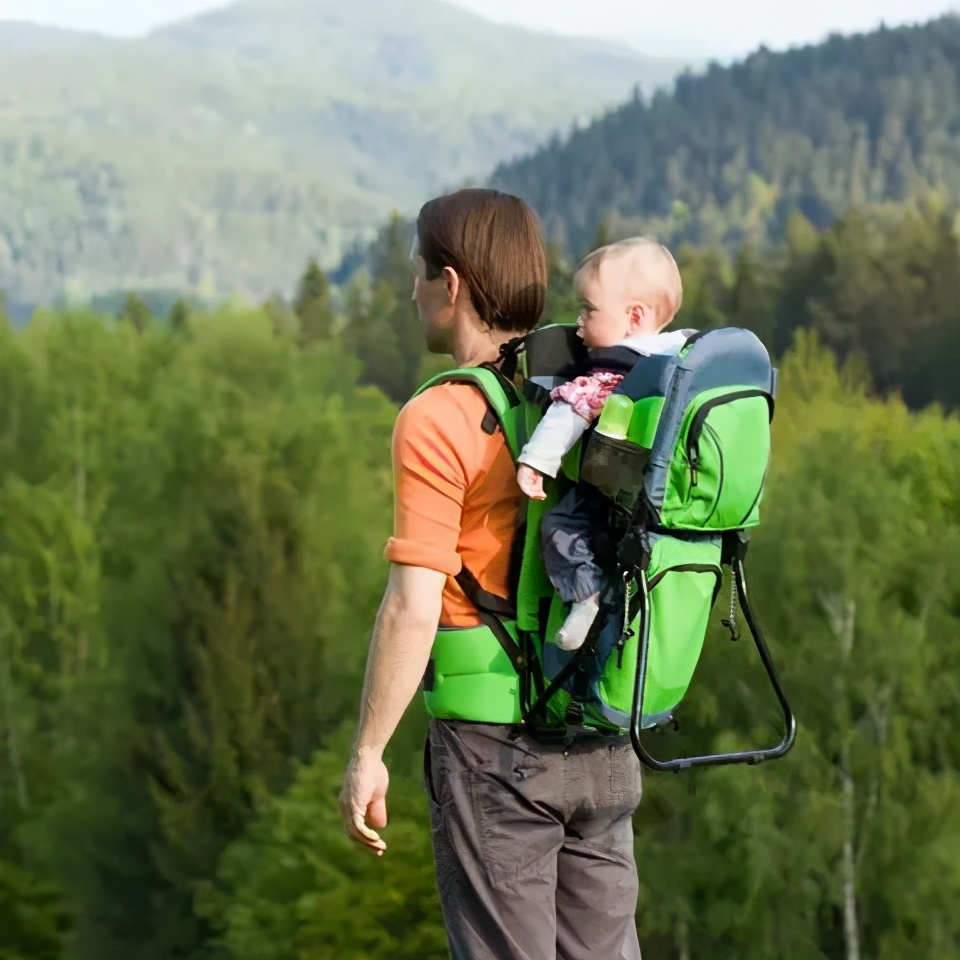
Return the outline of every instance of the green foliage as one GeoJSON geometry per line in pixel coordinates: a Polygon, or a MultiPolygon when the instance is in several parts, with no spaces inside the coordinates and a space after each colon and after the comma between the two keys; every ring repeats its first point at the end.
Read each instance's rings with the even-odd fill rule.
{"type": "Polygon", "coordinates": [[[334,329],[335,317],[331,301],[328,281],[315,259],[311,259],[300,282],[293,308],[300,322],[300,339],[304,343],[330,339],[334,329]]]}
{"type": "Polygon", "coordinates": [[[413,279],[408,258],[409,246],[404,237],[402,221],[395,212],[375,249],[372,288],[361,273],[355,277],[346,295],[346,324],[344,334],[345,347],[361,361],[360,381],[379,387],[389,398],[402,403],[409,398],[422,381],[420,374],[424,351],[422,331],[411,296],[413,279]]]}
{"type": "Polygon", "coordinates": [[[151,314],[150,309],[145,300],[139,294],[132,292],[127,295],[119,318],[132,326],[136,332],[142,334],[151,321],[151,314]]]}
{"type": "MultiPolygon", "coordinates": [[[[406,722],[393,743],[387,856],[367,861],[342,835],[336,807],[369,631],[387,572],[381,554],[392,503],[389,440],[396,404],[418,379],[451,361],[425,355],[413,306],[402,224],[395,218],[382,234],[374,278],[354,280],[333,334],[301,347],[296,314],[277,297],[260,310],[233,304],[212,312],[183,306],[179,323],[141,325],[91,313],[42,311],[21,331],[0,324],[0,956],[7,960],[279,960],[289,958],[440,958],[446,950],[434,888],[425,799],[416,778],[423,724],[406,722]]],[[[951,218],[934,205],[851,213],[821,233],[794,217],[784,246],[771,256],[685,247],[680,255],[686,290],[682,324],[748,324],[782,352],[772,467],[761,525],[750,548],[751,593],[802,728],[795,752],[775,765],[649,778],[636,825],[643,955],[651,960],[843,960],[854,928],[864,957],[951,960],[960,950],[960,819],[960,724],[954,679],[960,671],[960,439],[960,420],[937,405],[911,412],[933,396],[949,404],[951,380],[934,366],[957,334],[958,253],[951,218]]],[[[709,643],[677,733],[655,740],[656,753],[773,741],[776,712],[744,648],[718,630],[709,643]]],[[[577,307],[570,261],[551,246],[547,318],[573,320],[577,307]]]]}
{"type": "Polygon", "coordinates": [[[548,278],[543,323],[574,323],[580,311],[579,293],[573,288],[573,268],[556,243],[548,242],[546,246],[548,269],[548,278]]]}
{"type": "Polygon", "coordinates": [[[41,881],[10,863],[0,860],[0,960],[57,960],[61,956],[62,935],[68,919],[61,905],[61,893],[52,884],[41,881]]]}
{"type": "Polygon", "coordinates": [[[191,316],[187,336],[81,314],[39,314],[23,334],[4,333],[0,346],[4,454],[0,471],[0,772],[0,808],[44,876],[58,880],[78,907],[70,957],[159,959],[196,950],[206,935],[191,906],[197,885],[214,871],[221,849],[243,830],[260,798],[287,785],[293,759],[305,760],[353,705],[363,660],[363,622],[372,620],[385,572],[380,556],[390,513],[389,435],[395,411],[377,391],[356,387],[356,363],[334,346],[302,352],[259,312],[230,309],[191,316]]]}
{"type": "Polygon", "coordinates": [[[172,305],[167,316],[167,321],[171,331],[177,334],[182,334],[186,329],[189,321],[190,313],[190,308],[186,301],[182,298],[178,298],[172,305]]]}
{"type": "Polygon", "coordinates": [[[217,885],[209,887],[200,902],[202,911],[215,918],[222,931],[219,941],[227,955],[238,960],[439,960],[448,955],[435,885],[429,827],[421,788],[403,776],[391,779],[389,850],[381,860],[362,855],[343,833],[336,801],[343,775],[343,759],[350,746],[346,730],[299,772],[296,781],[282,798],[266,803],[247,833],[228,848],[221,861],[217,885]]]}
{"type": "MultiPolygon", "coordinates": [[[[960,888],[956,818],[960,796],[952,728],[958,719],[956,698],[948,692],[958,656],[949,640],[960,631],[960,580],[954,563],[944,570],[940,558],[960,556],[957,487],[960,477],[960,421],[933,410],[912,416],[899,401],[877,402],[845,378],[813,336],[803,335],[784,364],[774,432],[774,461],[762,523],[748,557],[751,593],[801,725],[798,744],[787,760],[756,770],[721,769],[684,778],[647,778],[647,795],[638,815],[638,860],[647,892],[641,903],[645,952],[655,958],[725,956],[761,960],[847,957],[842,913],[852,906],[864,956],[950,956],[960,944],[960,928],[948,904],[960,888]],[[918,912],[919,889],[926,891],[922,921],[918,912]]],[[[658,754],[775,742],[775,707],[756,674],[744,669],[751,658],[717,630],[680,717],[681,735],[653,740],[658,754]]]]}
{"type": "MultiPolygon", "coordinates": [[[[682,245],[677,254],[684,287],[682,307],[673,325],[703,330],[731,324],[752,329],[777,356],[785,353],[798,330],[813,330],[852,372],[855,366],[882,393],[899,392],[913,409],[935,402],[952,409],[960,408],[960,381],[955,370],[960,350],[960,238],[948,212],[932,200],[921,207],[906,205],[850,210],[820,234],[799,213],[790,219],[786,242],[773,251],[758,253],[746,245],[732,259],[723,249],[682,245]]],[[[579,306],[572,284],[573,268],[556,243],[547,243],[549,271],[545,319],[573,323],[579,306]]]]}

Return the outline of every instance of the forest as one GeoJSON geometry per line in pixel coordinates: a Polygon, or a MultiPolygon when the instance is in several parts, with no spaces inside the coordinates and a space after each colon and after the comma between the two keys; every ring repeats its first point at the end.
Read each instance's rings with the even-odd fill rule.
{"type": "Polygon", "coordinates": [[[544,219],[549,235],[571,255],[589,244],[601,224],[619,234],[654,233],[672,244],[723,245],[733,251],[747,243],[758,249],[782,241],[791,215],[797,211],[822,230],[851,206],[922,200],[933,193],[948,203],[960,203],[960,18],[954,13],[920,26],[887,29],[776,53],[762,48],[729,68],[714,63],[705,71],[680,75],[672,91],[659,90],[650,98],[637,91],[633,100],[563,137],[557,136],[528,157],[500,166],[492,184],[527,198],[544,219]]]}
{"type": "MultiPolygon", "coordinates": [[[[390,432],[399,404],[446,359],[425,355],[412,303],[403,224],[395,218],[383,231],[372,268],[341,291],[311,262],[293,298],[205,307],[181,299],[160,316],[133,293],[113,312],[40,309],[22,329],[0,319],[0,959],[12,960],[441,960],[447,953],[437,902],[420,767],[425,720],[416,703],[391,746],[390,851],[378,862],[353,849],[340,828],[336,801],[354,724],[367,642],[388,569],[381,552],[391,528],[390,432]]],[[[780,370],[771,476],[747,563],[753,600],[801,727],[794,751],[773,764],[647,776],[635,827],[641,890],[638,917],[645,960],[953,960],[960,952],[960,439],[956,359],[960,353],[960,253],[950,207],[931,197],[926,203],[857,207],[821,229],[797,211],[787,220],[783,241],[768,249],[684,246],[678,250],[685,286],[682,326],[749,325],[769,344],[780,370]]],[[[761,693],[750,651],[717,628],[680,718],[680,729],[654,744],[661,753],[775,738],[776,707],[761,693]]],[[[553,245],[547,320],[570,321],[576,312],[570,254],[553,245]]]]}

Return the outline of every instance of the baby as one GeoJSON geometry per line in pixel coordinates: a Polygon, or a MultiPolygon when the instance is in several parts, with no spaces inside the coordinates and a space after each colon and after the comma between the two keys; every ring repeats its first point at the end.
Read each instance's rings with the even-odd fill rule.
{"type": "MultiPolygon", "coordinates": [[[[556,477],[564,456],[599,415],[605,401],[634,363],[654,354],[677,354],[693,330],[659,333],[674,319],[683,298],[680,272],[669,250],[651,237],[635,237],[600,248],[585,257],[573,280],[583,305],[577,321],[579,335],[598,363],[586,374],[556,388],[551,394],[552,403],[521,453],[517,475],[520,488],[529,498],[544,499],[543,476],[556,477]]],[[[554,640],[562,650],[573,650],[581,646],[598,612],[603,578],[592,544],[596,524],[587,501],[575,489],[543,518],[543,558],[549,578],[563,600],[573,606],[554,640]]]]}

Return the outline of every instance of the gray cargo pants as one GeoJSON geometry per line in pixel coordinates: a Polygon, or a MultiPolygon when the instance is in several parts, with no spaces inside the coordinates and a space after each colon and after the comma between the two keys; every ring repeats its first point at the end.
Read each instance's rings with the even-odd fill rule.
{"type": "Polygon", "coordinates": [[[632,815],[641,797],[640,766],[628,738],[578,739],[566,757],[561,746],[542,746],[520,727],[431,720],[425,755],[425,781],[429,799],[439,895],[453,960],[641,960],[635,923],[638,883],[633,847],[632,815]]]}

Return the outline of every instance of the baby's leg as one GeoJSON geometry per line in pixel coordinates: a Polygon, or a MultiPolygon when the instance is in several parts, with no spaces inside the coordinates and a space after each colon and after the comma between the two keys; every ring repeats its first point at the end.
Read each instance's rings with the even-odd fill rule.
{"type": "Polygon", "coordinates": [[[592,528],[595,524],[592,514],[590,499],[575,488],[568,493],[557,506],[545,514],[541,526],[541,543],[543,559],[548,577],[562,599],[573,606],[555,641],[563,650],[572,650],[581,646],[598,612],[599,606],[599,593],[602,586],[602,571],[596,562],[593,550],[592,528]]]}
{"type": "Polygon", "coordinates": [[[555,642],[558,647],[565,651],[575,650],[582,646],[599,612],[599,592],[593,596],[581,601],[574,602],[568,615],[563,624],[557,632],[555,642]]]}

